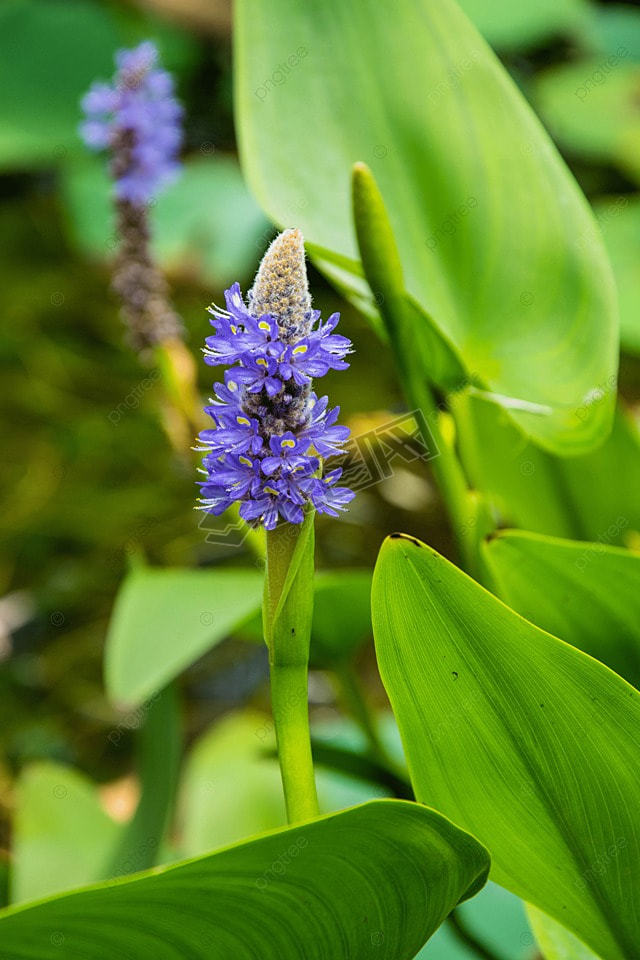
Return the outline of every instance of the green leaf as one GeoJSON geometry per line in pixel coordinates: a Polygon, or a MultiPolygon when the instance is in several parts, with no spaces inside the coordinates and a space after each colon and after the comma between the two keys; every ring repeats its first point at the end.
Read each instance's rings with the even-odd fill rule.
{"type": "Polygon", "coordinates": [[[109,77],[113,71],[113,52],[117,48],[119,36],[112,18],[105,8],[80,0],[72,6],[59,0],[10,0],[2,5],[0,19],[0,168],[9,169],[32,164],[57,163],[70,152],[81,153],[84,149],[76,130],[81,120],[80,99],[96,76],[109,77]]]}
{"type": "Polygon", "coordinates": [[[150,698],[216,643],[223,639],[260,607],[263,577],[259,571],[239,568],[222,570],[152,569],[142,567],[133,570],[124,581],[117,598],[106,642],[105,659],[105,679],[109,695],[116,702],[136,706],[150,698]]]}
{"type": "Polygon", "coordinates": [[[528,905],[527,914],[529,921],[545,960],[601,960],[594,953],[564,927],[536,908],[528,905]]]}
{"type": "MultiPolygon", "coordinates": [[[[478,940],[492,950],[491,957],[499,958],[506,957],[510,960],[532,960],[532,948],[536,942],[528,927],[524,905],[521,900],[490,881],[478,895],[462,904],[456,912],[478,940]]],[[[466,944],[454,933],[450,924],[443,924],[415,959],[417,960],[478,960],[478,953],[466,944]]]]}
{"type": "Polygon", "coordinates": [[[534,46],[559,35],[574,35],[589,17],[589,7],[581,0],[523,0],[515,5],[508,0],[460,0],[460,6],[491,45],[502,50],[517,50],[534,46]]]}
{"type": "Polygon", "coordinates": [[[455,418],[462,462],[473,486],[494,505],[502,525],[522,527],[535,532],[563,537],[590,540],[619,546],[631,540],[640,529],[640,500],[637,494],[640,483],[640,439],[637,426],[623,408],[618,409],[611,434],[598,449],[584,456],[572,458],[554,458],[530,443],[510,422],[505,412],[492,403],[477,397],[457,395],[454,401],[455,418]],[[615,483],[610,476],[613,462],[616,466],[615,483]]]}
{"type": "Polygon", "coordinates": [[[118,15],[110,5],[78,0],[71,4],[64,0],[5,0],[0,6],[0,169],[7,170],[56,164],[87,152],[77,131],[82,118],[80,100],[94,79],[110,79],[114,70],[114,53],[120,47],[134,45],[151,36],[158,45],[163,63],[168,69],[183,68],[192,55],[195,45],[193,39],[173,26],[170,30],[159,21],[129,13],[118,15]]]}
{"type": "Polygon", "coordinates": [[[640,66],[629,57],[626,47],[621,47],[607,58],[597,57],[561,65],[545,71],[539,78],[534,89],[535,103],[553,135],[566,150],[597,162],[614,163],[638,181],[640,177],[640,164],[638,149],[640,142],[640,108],[637,102],[636,93],[640,79],[640,66]]]}
{"type": "Polygon", "coordinates": [[[592,53],[604,58],[623,55],[637,62],[640,61],[640,10],[629,4],[612,4],[604,6],[592,5],[588,16],[584,19],[581,32],[583,41],[592,53]]]}
{"type": "MultiPolygon", "coordinates": [[[[349,660],[354,654],[371,636],[370,598],[372,571],[367,569],[343,568],[338,571],[318,571],[315,576],[310,658],[311,665],[317,669],[326,669],[349,660]]],[[[244,640],[259,643],[264,643],[261,617],[258,612],[251,620],[242,626],[238,635],[244,640]]]]}
{"type": "Polygon", "coordinates": [[[229,715],[210,728],[195,744],[187,760],[181,782],[179,806],[179,846],[184,856],[193,856],[285,824],[286,820],[282,786],[277,759],[269,754],[274,745],[273,721],[269,715],[252,712],[229,715]]]}
{"type": "Polygon", "coordinates": [[[640,912],[631,906],[630,891],[640,888],[639,762],[640,694],[610,670],[588,656],[528,623],[439,555],[413,538],[397,535],[384,543],[374,575],[372,613],[380,671],[399,725],[416,797],[440,810],[483,842],[492,853],[492,879],[562,922],[606,960],[632,960],[640,938],[640,912]]]}
{"type": "Polygon", "coordinates": [[[310,244],[311,257],[334,278],[334,262],[339,265],[341,289],[351,286],[357,300],[362,299],[362,274],[351,221],[349,179],[354,162],[368,164],[379,187],[399,249],[406,290],[463,358],[468,375],[513,402],[508,414],[541,444],[560,453],[579,453],[603,439],[609,427],[614,391],[607,389],[597,403],[592,391],[615,378],[617,358],[616,309],[612,279],[593,216],[570,174],[506,72],[452,0],[399,0],[390,16],[385,6],[366,0],[313,2],[240,0],[236,7],[236,97],[242,161],[251,186],[265,210],[278,224],[298,223],[310,244]]]}
{"type": "MultiPolygon", "coordinates": [[[[210,158],[188,159],[178,180],[159,196],[152,210],[153,250],[164,269],[197,273],[201,280],[215,287],[222,287],[250,273],[272,231],[244,182],[237,162],[233,157],[216,155],[210,158]]],[[[68,213],[68,224],[72,240],[84,255],[104,260],[112,257],[117,243],[111,197],[111,187],[104,158],[86,157],[82,161],[67,164],[62,172],[61,185],[68,213]]]]}
{"type": "Polygon", "coordinates": [[[495,584],[495,592],[510,606],[536,625],[584,651],[609,666],[635,686],[640,686],[640,555],[599,543],[587,543],[546,537],[526,532],[505,531],[483,545],[483,555],[495,584]]]}
{"type": "Polygon", "coordinates": [[[16,810],[13,822],[11,882],[11,900],[15,903],[47,896],[103,878],[122,832],[122,827],[110,818],[101,805],[96,787],[80,773],[64,765],[46,762],[34,764],[25,769],[18,780],[16,810]]]}
{"type": "Polygon", "coordinates": [[[319,669],[349,660],[354,654],[371,636],[370,598],[372,570],[342,569],[338,571],[322,571],[316,574],[314,585],[314,603],[311,638],[311,664],[319,669]]]}
{"type": "Polygon", "coordinates": [[[489,863],[486,851],[471,837],[432,810],[402,801],[380,800],[300,826],[279,831],[201,858],[134,878],[106,884],[0,916],[0,935],[5,955],[15,960],[59,960],[61,946],[66,960],[110,960],[115,956],[169,960],[188,956],[192,960],[298,960],[302,954],[308,960],[369,960],[373,954],[381,960],[410,960],[460,899],[471,896],[484,886],[489,863]]]}
{"type": "MultiPolygon", "coordinates": [[[[269,715],[252,712],[243,712],[227,716],[213,726],[197,741],[186,763],[180,791],[179,818],[180,849],[185,856],[195,856],[215,848],[286,824],[282,785],[276,753],[273,721],[269,715]]],[[[343,774],[318,768],[316,772],[320,809],[325,813],[386,795],[383,790],[343,774]]],[[[323,734],[326,725],[314,724],[314,734],[323,734]]]]}
{"type": "Polygon", "coordinates": [[[465,382],[466,376],[460,358],[450,342],[438,330],[430,316],[405,294],[403,273],[396,242],[380,191],[371,171],[364,163],[356,163],[353,169],[353,217],[363,269],[370,287],[374,292],[390,343],[395,352],[398,371],[402,381],[424,380],[424,374],[427,369],[430,381],[443,389],[456,390],[465,382]]]}
{"type": "Polygon", "coordinates": [[[636,354],[640,353],[640,196],[624,196],[610,197],[597,202],[594,209],[601,228],[612,265],[617,286],[620,308],[621,342],[623,349],[636,354]]]}

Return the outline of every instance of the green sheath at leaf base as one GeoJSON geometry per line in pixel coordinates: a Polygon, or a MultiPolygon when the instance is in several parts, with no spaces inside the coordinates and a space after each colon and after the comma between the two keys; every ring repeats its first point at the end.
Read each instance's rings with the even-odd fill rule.
{"type": "Polygon", "coordinates": [[[269,654],[272,706],[288,820],[294,822],[311,819],[319,813],[311,750],[308,711],[308,665],[313,603],[314,547],[314,512],[309,510],[302,525],[283,523],[267,533],[267,555],[263,607],[263,630],[269,654]]]}

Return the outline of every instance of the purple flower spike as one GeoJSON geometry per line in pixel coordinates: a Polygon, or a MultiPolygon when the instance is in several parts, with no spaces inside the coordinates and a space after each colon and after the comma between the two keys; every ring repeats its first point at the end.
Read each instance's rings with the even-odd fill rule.
{"type": "Polygon", "coordinates": [[[343,454],[349,430],[336,424],[339,408],[328,409],[328,397],[319,398],[311,390],[312,377],[322,376],[330,369],[345,370],[351,345],[348,338],[332,333],[340,317],[335,313],[323,324],[319,312],[312,310],[307,280],[303,239],[299,230],[287,230],[274,240],[263,259],[246,304],[237,283],[225,292],[226,310],[210,307],[215,335],[206,338],[205,361],[210,365],[229,365],[223,383],[214,384],[215,399],[206,409],[215,426],[200,433],[205,479],[199,508],[218,515],[235,502],[240,502],[240,514],[247,523],[272,530],[280,520],[301,524],[306,506],[311,505],[319,512],[335,516],[355,497],[351,490],[336,485],[342,471],[338,468],[322,474],[325,458],[343,454]]]}
{"type": "Polygon", "coordinates": [[[83,99],[82,106],[86,119],[80,130],[86,145],[95,150],[109,149],[112,154],[112,172],[116,187],[116,196],[137,206],[144,206],[168,183],[175,178],[179,170],[178,155],[182,140],[182,109],[173,95],[173,81],[170,74],[157,67],[158,51],[153,43],[147,41],[132,50],[121,50],[116,55],[117,70],[110,84],[102,82],[93,85],[83,99]]]}

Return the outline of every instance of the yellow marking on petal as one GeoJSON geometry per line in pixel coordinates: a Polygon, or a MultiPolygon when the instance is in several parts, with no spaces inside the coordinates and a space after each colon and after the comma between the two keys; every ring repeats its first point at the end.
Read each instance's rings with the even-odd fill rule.
{"type": "Polygon", "coordinates": [[[264,486],[263,491],[269,493],[275,496],[279,496],[279,492],[275,489],[274,488],[269,486],[264,486]]]}
{"type": "Polygon", "coordinates": [[[288,440],[282,440],[281,443],[281,447],[286,447],[291,448],[295,447],[295,441],[290,439],[286,439],[288,440]]]}
{"type": "Polygon", "coordinates": [[[303,354],[307,352],[308,348],[308,346],[303,344],[296,347],[292,351],[294,355],[297,354],[303,354]]]}
{"type": "Polygon", "coordinates": [[[270,332],[270,326],[268,322],[264,321],[260,321],[258,325],[260,329],[270,332]]]}
{"type": "Polygon", "coordinates": [[[256,360],[257,365],[260,365],[266,367],[268,366],[266,359],[262,358],[260,358],[256,360]]]}
{"type": "Polygon", "coordinates": [[[249,466],[253,466],[253,465],[252,461],[248,458],[241,455],[240,457],[239,455],[239,461],[243,464],[249,466]]]}
{"type": "Polygon", "coordinates": [[[231,331],[234,335],[237,334],[237,326],[236,326],[232,324],[230,326],[231,331]]]}
{"type": "Polygon", "coordinates": [[[237,419],[237,423],[241,425],[245,425],[249,426],[250,424],[250,420],[245,417],[238,416],[237,419]]]}
{"type": "Polygon", "coordinates": [[[237,390],[238,386],[236,382],[231,380],[229,380],[227,384],[228,389],[233,392],[237,390]]]}

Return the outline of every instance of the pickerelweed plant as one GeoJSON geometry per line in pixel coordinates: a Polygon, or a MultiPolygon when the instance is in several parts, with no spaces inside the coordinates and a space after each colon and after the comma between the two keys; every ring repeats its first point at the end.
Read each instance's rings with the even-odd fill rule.
{"type": "Polygon", "coordinates": [[[349,429],[336,423],[340,407],[329,408],[328,396],[318,397],[311,382],[331,370],[345,370],[351,342],[334,331],[340,316],[335,312],[325,323],[311,305],[302,233],[296,229],[282,232],[272,243],[263,258],[246,304],[237,283],[225,292],[226,310],[210,307],[215,334],[206,339],[205,361],[212,366],[228,365],[223,382],[214,384],[215,398],[206,409],[216,425],[200,434],[201,448],[205,453],[200,508],[218,515],[239,501],[241,517],[249,524],[265,526],[267,542],[263,625],[270,656],[272,699],[282,776],[289,820],[307,819],[318,811],[309,740],[307,680],[313,589],[313,512],[337,516],[355,495],[348,488],[337,485],[343,470],[339,466],[325,471],[325,460],[343,455],[349,429]]]}
{"type": "MultiPolygon", "coordinates": [[[[214,389],[198,451],[205,455],[199,509],[218,515],[232,509],[266,548],[266,572],[236,551],[229,564],[199,553],[196,568],[138,566],[129,573],[118,597],[106,644],[105,677],[110,700],[141,711],[141,802],[103,861],[73,836],[70,852],[82,854],[76,882],[93,883],[158,864],[167,848],[184,862],[82,890],[11,908],[0,918],[1,949],[14,960],[110,960],[116,953],[137,960],[301,960],[415,960],[429,937],[448,919],[470,956],[531,960],[534,933],[544,960],[637,960],[640,937],[640,609],[637,498],[633,480],[617,489],[611,470],[637,477],[640,449],[636,428],[618,411],[611,434],[618,350],[615,288],[593,214],[565,165],[503,67],[454,0],[397,0],[393,12],[371,0],[295,4],[288,0],[235,0],[236,124],[244,173],[272,221],[301,224],[316,267],[369,318],[378,357],[393,358],[406,412],[427,430],[429,468],[450,526],[442,540],[463,570],[416,537],[422,527],[441,537],[441,525],[412,514],[401,468],[394,477],[409,531],[387,535],[374,566],[314,573],[314,517],[319,511],[335,518],[353,497],[339,473],[348,433],[316,382],[330,370],[345,370],[351,344],[311,307],[301,230],[285,230],[269,248],[246,299],[236,283],[226,292],[225,309],[213,308],[204,361],[227,369],[214,389]],[[273,721],[242,710],[224,717],[231,731],[221,753],[217,723],[189,759],[181,788],[188,809],[174,817],[173,801],[181,756],[177,676],[219,642],[254,640],[260,608],[269,658],[273,721]],[[323,741],[322,714],[313,715],[318,759],[363,788],[346,810],[344,794],[317,802],[309,729],[308,670],[310,648],[314,666],[335,684],[345,716],[323,741]],[[393,714],[375,715],[359,690],[354,662],[373,632],[378,670],[393,714]],[[510,943],[501,936],[502,890],[483,887],[490,873],[517,910],[510,943]],[[289,826],[282,827],[281,794],[270,737],[274,726],[289,826]],[[482,938],[474,937],[475,908],[484,920],[482,938]],[[273,70],[294,62],[296,80],[273,70]]],[[[87,98],[89,141],[110,153],[116,203],[140,227],[151,199],[175,170],[177,109],[148,44],[118,58],[116,78],[87,98]]],[[[146,265],[129,257],[132,322],[147,346],[157,341],[144,306],[155,289],[146,265]]],[[[38,810],[57,800],[65,775],[57,769],[38,810]]],[[[21,840],[27,855],[34,848],[33,821],[25,814],[21,840]]],[[[48,872],[26,866],[27,886],[48,872]]]]}

